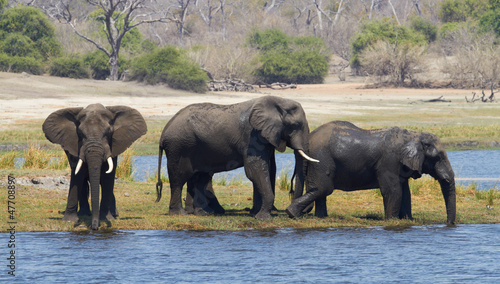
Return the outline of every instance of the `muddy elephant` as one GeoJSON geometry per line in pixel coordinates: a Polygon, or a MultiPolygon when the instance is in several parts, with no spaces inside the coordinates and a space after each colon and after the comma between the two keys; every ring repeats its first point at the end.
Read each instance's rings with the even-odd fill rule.
{"type": "Polygon", "coordinates": [[[144,119],[138,111],[126,106],[111,106],[105,107],[100,104],[91,104],[85,108],[81,107],[61,109],[50,114],[44,122],[42,127],[47,139],[53,143],[60,144],[67,155],[71,169],[71,177],[66,209],[62,220],[78,222],[78,215],[90,215],[90,208],[88,203],[89,185],[91,197],[92,215],[92,229],[96,230],[99,226],[99,220],[112,219],[118,215],[115,198],[113,193],[117,156],[126,150],[136,140],[147,132],[147,127],[144,119]],[[99,208],[99,185],[102,192],[102,198],[99,208]],[[80,206],[80,210],[77,214],[78,202],[80,206]]]}
{"type": "MultiPolygon", "coordinates": [[[[307,156],[309,128],[304,111],[298,102],[274,96],[265,96],[233,105],[221,105],[206,103],[190,105],[181,110],[167,123],[160,138],[159,147],[158,178],[161,176],[161,161],[164,150],[167,158],[167,166],[171,190],[169,214],[187,214],[182,207],[181,195],[183,184],[188,183],[188,193],[193,192],[193,206],[195,214],[205,215],[221,209],[214,194],[207,195],[207,189],[214,173],[232,170],[243,166],[247,177],[253,184],[254,193],[252,213],[259,219],[269,219],[273,208],[276,168],[274,150],[284,151],[287,146],[295,150],[295,155],[313,161],[315,160],[307,156]]],[[[162,183],[159,178],[157,185],[157,201],[161,199],[162,183]]]]}
{"type": "Polygon", "coordinates": [[[447,214],[447,223],[452,225],[455,221],[456,209],[456,198],[454,173],[443,146],[437,136],[427,133],[418,133],[395,127],[383,129],[369,130],[360,129],[351,123],[343,121],[333,121],[323,125],[311,132],[309,140],[309,152],[311,156],[321,157],[321,163],[308,163],[305,180],[307,191],[302,195],[304,183],[299,181],[296,185],[292,203],[286,210],[290,217],[300,217],[308,206],[315,201],[315,215],[319,217],[327,217],[326,197],[332,193],[335,188],[346,191],[380,188],[383,199],[385,218],[412,218],[410,189],[408,183],[409,178],[419,178],[424,174],[428,174],[439,182],[445,202],[447,214]]]}

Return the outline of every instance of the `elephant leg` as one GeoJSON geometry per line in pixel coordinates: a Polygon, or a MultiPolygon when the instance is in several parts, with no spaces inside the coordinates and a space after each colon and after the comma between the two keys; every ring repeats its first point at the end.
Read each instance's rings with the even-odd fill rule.
{"type": "Polygon", "coordinates": [[[194,214],[197,215],[205,216],[214,214],[213,209],[209,207],[209,204],[207,199],[206,188],[211,179],[211,175],[207,173],[197,172],[199,173],[194,174],[188,182],[188,188],[192,184],[194,190],[193,203],[194,214]]]}
{"type": "Polygon", "coordinates": [[[411,204],[411,195],[408,180],[406,180],[402,182],[401,181],[402,195],[401,205],[399,213],[399,218],[402,219],[406,218],[409,219],[413,219],[412,217],[411,204]]]}
{"type": "Polygon", "coordinates": [[[225,214],[225,210],[221,205],[218,200],[213,189],[212,180],[212,176],[210,176],[210,179],[208,183],[205,187],[206,187],[206,190],[205,190],[208,202],[209,207],[213,210],[215,214],[220,215],[225,214]]]}
{"type": "Polygon", "coordinates": [[[190,179],[187,183],[187,189],[185,201],[185,205],[184,207],[187,214],[194,214],[194,210],[193,201],[195,193],[194,190],[194,184],[190,179]]]}
{"type": "Polygon", "coordinates": [[[393,218],[399,218],[399,216],[402,200],[402,191],[400,187],[399,183],[388,186],[380,185],[381,195],[382,193],[384,207],[385,217],[386,220],[393,218]]]}
{"type": "Polygon", "coordinates": [[[82,186],[80,190],[78,191],[78,195],[79,207],[78,216],[91,216],[91,212],[90,207],[88,200],[89,196],[89,184],[87,179],[82,180],[82,186]]]}
{"type": "Polygon", "coordinates": [[[287,214],[292,218],[297,218],[310,211],[312,207],[313,202],[316,202],[316,208],[315,215],[319,217],[327,217],[326,197],[334,191],[333,177],[334,178],[333,174],[328,177],[317,174],[319,170],[311,166],[307,179],[307,190],[305,194],[293,200],[286,210],[287,214]]]}
{"type": "MultiPolygon", "coordinates": [[[[107,170],[107,166],[103,165],[101,169],[101,182],[100,180],[102,196],[100,207],[100,220],[114,220],[118,215],[116,207],[116,200],[113,192],[115,179],[116,166],[111,173],[107,174],[105,173],[107,170]]],[[[117,165],[117,159],[116,156],[113,160],[114,165],[117,165]]]]}
{"type": "MultiPolygon", "coordinates": [[[[78,175],[74,175],[74,167],[72,167],[71,177],[70,182],[70,186],[67,200],[67,204],[62,221],[78,222],[78,212],[77,212],[79,201],[81,205],[82,215],[86,214],[90,214],[90,207],[88,202],[88,193],[89,187],[87,179],[85,178],[87,174],[87,169],[82,167],[82,168],[78,175]],[[82,197],[87,194],[85,198],[82,197]]],[[[76,168],[76,161],[75,166],[76,168]]]]}
{"type": "Polygon", "coordinates": [[[315,216],[319,218],[323,218],[328,217],[327,208],[326,202],[327,198],[326,196],[321,196],[323,197],[318,197],[315,201],[315,216]]]}
{"type": "MultiPolygon", "coordinates": [[[[271,184],[269,173],[269,156],[261,155],[263,156],[253,156],[249,157],[245,162],[245,172],[249,180],[253,182],[254,192],[257,191],[257,194],[254,194],[254,198],[259,193],[262,201],[261,204],[260,209],[255,215],[256,218],[262,220],[266,220],[271,218],[271,211],[274,205],[274,196],[271,184]]],[[[257,207],[258,203],[253,206],[257,207]]]]}
{"type": "Polygon", "coordinates": [[[169,207],[169,215],[187,215],[186,211],[182,208],[182,189],[184,185],[188,182],[193,174],[192,172],[178,170],[184,166],[182,165],[177,165],[173,158],[167,161],[168,175],[170,177],[170,181],[171,195],[169,207]]]}
{"type": "MultiPolygon", "coordinates": [[[[275,156],[274,153],[270,156],[269,169],[269,179],[271,183],[272,193],[274,197],[275,195],[276,173],[277,169],[276,168],[275,156]]],[[[255,190],[254,188],[253,197],[253,206],[250,212],[252,215],[256,215],[260,210],[262,206],[262,197],[260,193],[262,191],[259,189],[255,190]]],[[[277,211],[279,210],[273,205],[272,210],[277,211]]]]}

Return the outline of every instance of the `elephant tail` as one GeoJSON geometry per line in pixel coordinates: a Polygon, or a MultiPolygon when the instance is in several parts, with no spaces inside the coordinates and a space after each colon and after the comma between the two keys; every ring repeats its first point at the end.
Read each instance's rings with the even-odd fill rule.
{"type": "Polygon", "coordinates": [[[160,201],[162,196],[162,192],[163,184],[161,178],[161,165],[162,163],[163,149],[161,145],[159,147],[158,167],[158,171],[157,176],[158,174],[158,180],[156,185],[157,197],[156,202],[158,202],[160,201]]]}

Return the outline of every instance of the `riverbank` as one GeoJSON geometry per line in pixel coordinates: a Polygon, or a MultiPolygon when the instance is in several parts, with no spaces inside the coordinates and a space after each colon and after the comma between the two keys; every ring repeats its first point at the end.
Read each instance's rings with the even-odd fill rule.
{"type": "MultiPolygon", "coordinates": [[[[169,192],[169,185],[164,183],[164,192],[162,200],[156,204],[155,182],[138,182],[118,180],[115,185],[115,194],[120,215],[115,221],[101,221],[101,230],[127,229],[136,230],[236,230],[256,229],[261,230],[284,228],[311,229],[341,227],[402,227],[441,224],[447,223],[444,202],[438,183],[428,178],[411,181],[413,220],[384,220],[383,203],[379,190],[370,190],[351,192],[335,191],[328,199],[329,218],[319,219],[310,214],[300,219],[290,219],[284,211],[290,202],[288,191],[277,189],[275,204],[278,210],[273,213],[274,219],[267,221],[257,220],[250,215],[248,210],[252,205],[252,186],[239,184],[215,185],[215,191],[220,202],[226,210],[226,214],[222,216],[168,216],[169,192]]],[[[78,224],[61,221],[66,204],[68,186],[63,183],[60,188],[50,189],[34,185],[26,185],[19,182],[24,179],[57,179],[68,178],[65,170],[8,170],[2,169],[0,187],[7,189],[0,191],[0,200],[9,200],[7,188],[8,176],[15,178],[14,209],[12,215],[17,222],[16,231],[88,231],[91,217],[82,217],[78,224]]],[[[475,190],[474,185],[466,188],[458,186],[457,191],[457,224],[477,224],[500,223],[500,190],[483,191],[475,190]]]]}

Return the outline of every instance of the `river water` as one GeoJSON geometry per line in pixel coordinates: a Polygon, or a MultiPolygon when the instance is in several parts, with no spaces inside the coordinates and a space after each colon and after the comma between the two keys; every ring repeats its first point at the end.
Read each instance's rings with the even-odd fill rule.
{"type": "MultiPolygon", "coordinates": [[[[475,151],[448,151],[447,154],[455,174],[456,182],[465,186],[475,182],[478,189],[486,190],[492,188],[500,189],[500,150],[491,150],[475,151]]],[[[158,156],[142,156],[133,158],[133,175],[135,180],[140,181],[144,181],[149,177],[154,176],[158,165],[158,156]]],[[[290,153],[276,154],[277,173],[284,171],[288,173],[290,179],[295,164],[294,155],[290,153]]],[[[214,175],[214,179],[223,179],[230,181],[233,179],[240,180],[247,183],[250,183],[246,177],[242,167],[233,171],[220,173],[214,175]]],[[[162,174],[167,175],[166,162],[165,156],[162,157],[162,174]]]]}
{"type": "MultiPolygon", "coordinates": [[[[17,233],[15,278],[7,274],[7,248],[3,246],[1,282],[12,281],[31,283],[139,283],[362,283],[500,283],[500,224],[464,225],[449,227],[443,225],[400,228],[338,228],[318,230],[306,230],[284,229],[268,231],[208,231],[204,232],[184,231],[144,231],[70,232],[17,233]]],[[[6,243],[10,235],[0,232],[0,241],[6,243]]]]}

